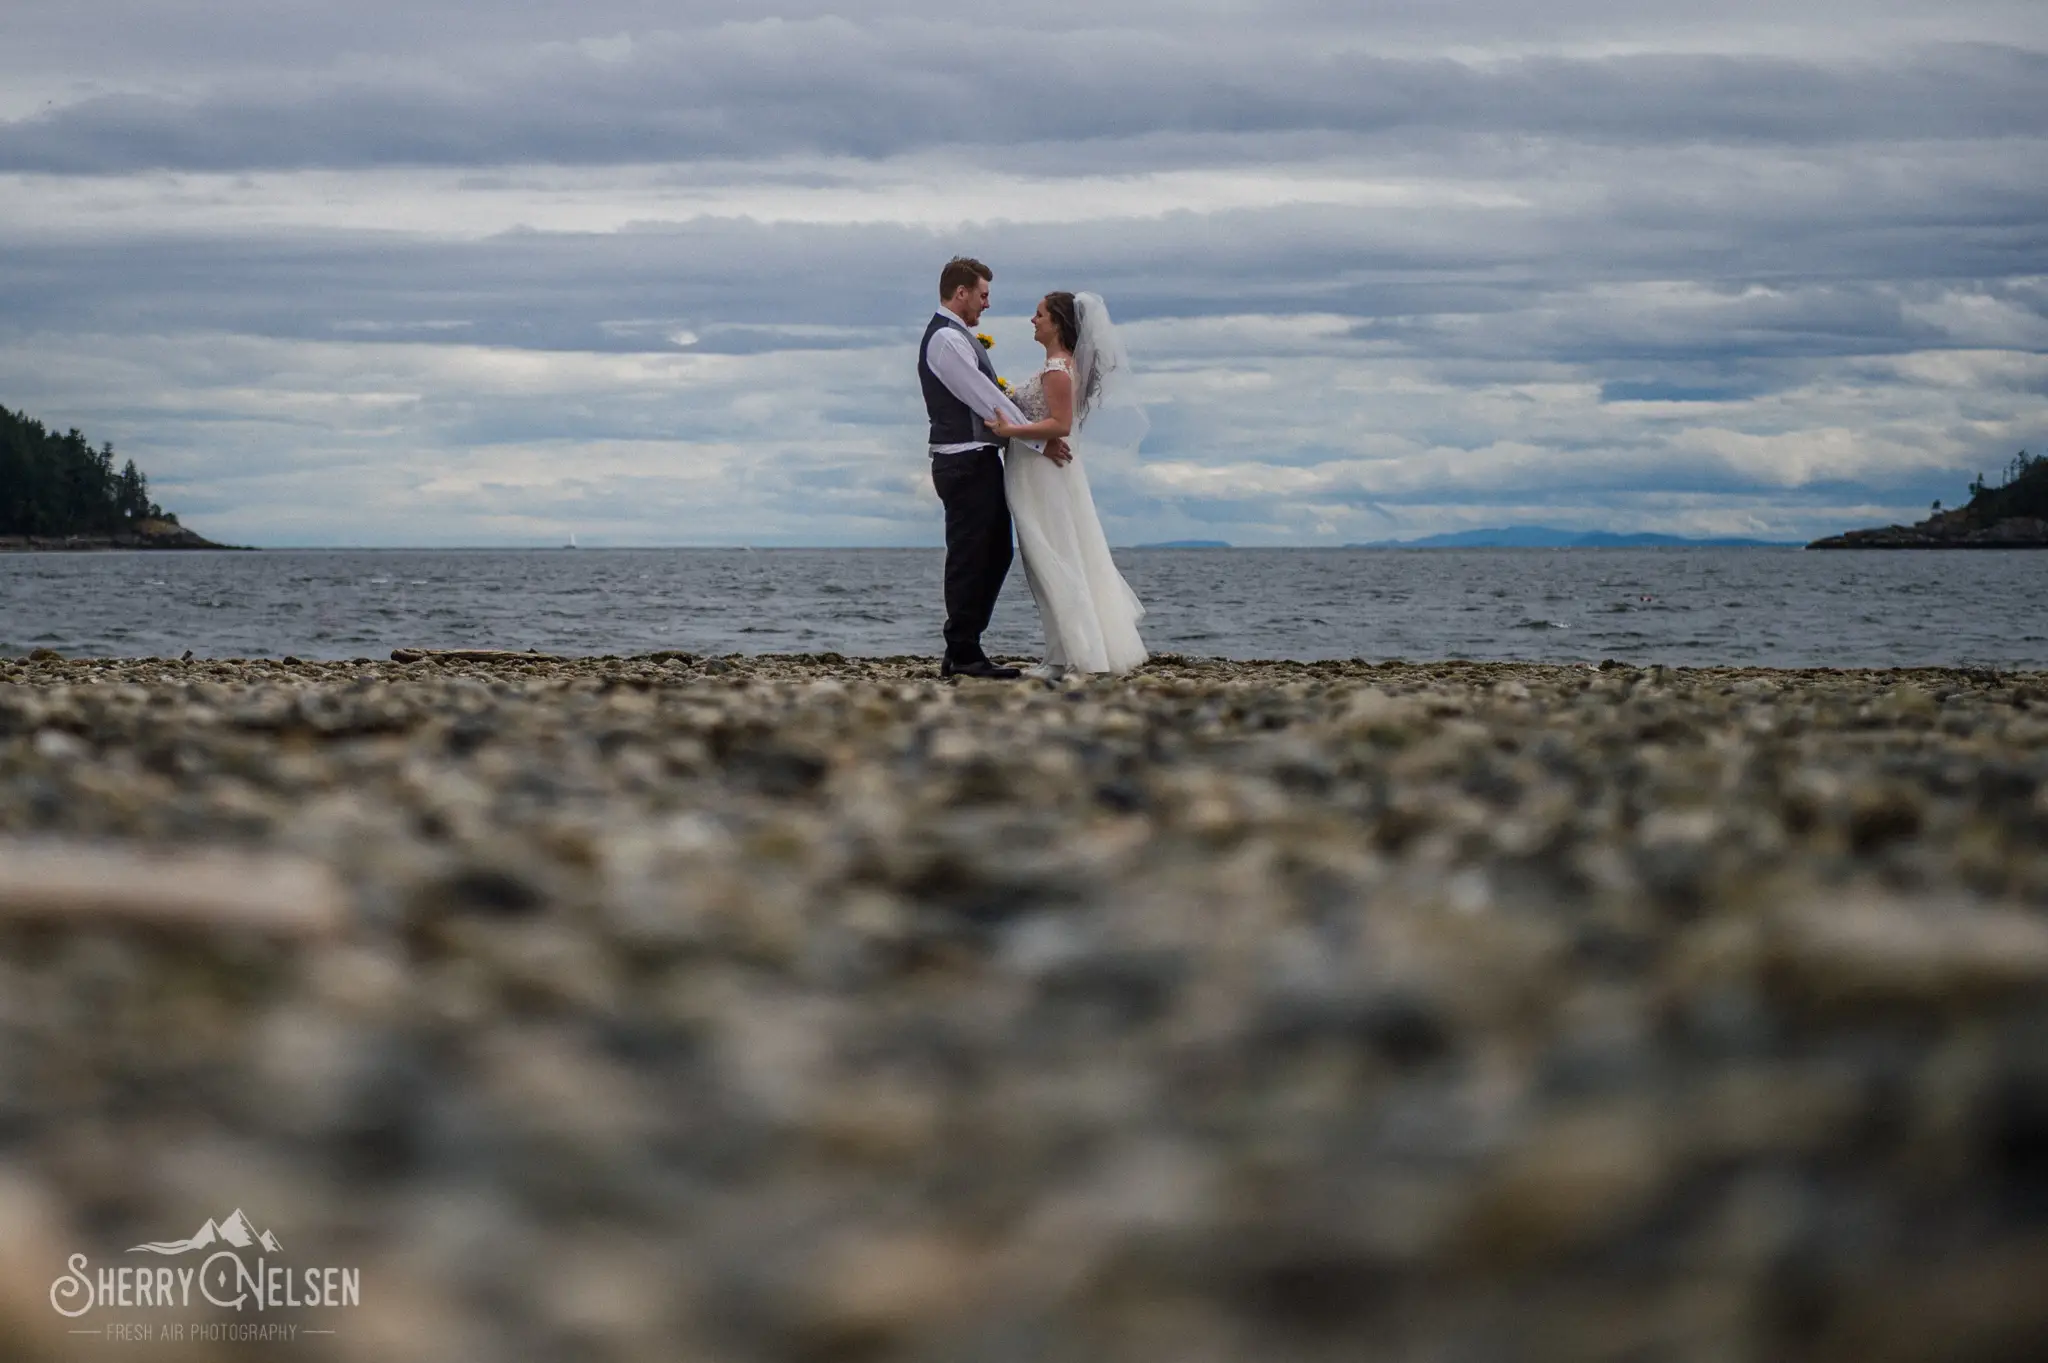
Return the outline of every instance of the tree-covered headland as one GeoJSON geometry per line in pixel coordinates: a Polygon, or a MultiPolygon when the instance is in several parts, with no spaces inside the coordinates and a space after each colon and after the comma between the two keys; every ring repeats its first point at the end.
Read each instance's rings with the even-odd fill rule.
{"type": "Polygon", "coordinates": [[[132,458],[118,465],[111,442],[96,447],[76,428],[60,434],[25,414],[0,406],[0,542],[0,547],[125,547],[202,548],[219,547],[179,525],[177,517],[150,499],[147,479],[132,458]]]}
{"type": "Polygon", "coordinates": [[[1946,510],[1936,500],[1927,519],[1913,526],[1893,526],[1849,532],[1814,542],[1808,548],[1841,549],[2048,548],[2048,459],[2022,451],[2006,466],[2002,483],[1992,484],[1980,473],[1969,485],[1970,500],[1966,505],[1946,510]]]}
{"type": "Polygon", "coordinates": [[[0,534],[48,536],[120,534],[147,520],[177,521],[149,499],[147,479],[131,458],[117,469],[111,442],[95,449],[77,428],[60,434],[25,415],[0,406],[0,534]]]}

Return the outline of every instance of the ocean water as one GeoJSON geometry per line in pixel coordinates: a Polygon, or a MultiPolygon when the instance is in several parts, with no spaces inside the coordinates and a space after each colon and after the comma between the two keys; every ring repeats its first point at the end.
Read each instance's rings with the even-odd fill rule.
{"type": "MultiPolygon", "coordinates": [[[[1226,658],[1601,661],[1687,665],[2048,667],[2048,552],[1807,552],[1791,548],[1527,550],[1132,550],[1116,556],[1149,611],[1143,631],[1153,651],[1226,658]]],[[[382,658],[395,646],[507,648],[578,654],[824,652],[867,655],[938,654],[942,554],[936,550],[539,549],[535,550],[305,550],[0,554],[0,655],[49,645],[69,655],[382,658]]],[[[1035,655],[1039,638],[1021,567],[1012,573],[986,643],[993,654],[1035,655]]]]}

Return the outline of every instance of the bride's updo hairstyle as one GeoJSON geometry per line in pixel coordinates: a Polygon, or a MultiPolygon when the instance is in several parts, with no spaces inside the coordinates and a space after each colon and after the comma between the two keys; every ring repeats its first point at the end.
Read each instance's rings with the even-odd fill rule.
{"type": "Polygon", "coordinates": [[[1044,300],[1048,315],[1055,325],[1062,345],[1070,354],[1077,348],[1079,333],[1078,313],[1075,296],[1072,292],[1057,291],[1045,295],[1044,300]]]}

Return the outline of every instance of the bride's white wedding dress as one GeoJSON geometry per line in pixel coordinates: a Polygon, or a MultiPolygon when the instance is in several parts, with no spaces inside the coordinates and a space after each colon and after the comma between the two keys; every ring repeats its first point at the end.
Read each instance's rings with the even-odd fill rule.
{"type": "MultiPolygon", "coordinates": [[[[1136,625],[1146,611],[1113,562],[1087,480],[1078,429],[1069,442],[1076,457],[1062,467],[1021,441],[1010,441],[1004,457],[1005,489],[1028,581],[1045,630],[1046,650],[1041,676],[1069,672],[1126,673],[1148,657],[1136,625]]],[[[1020,384],[1012,396],[1030,423],[1045,419],[1048,413],[1041,372],[1020,384]]],[[[1071,362],[1054,358],[1047,368],[1073,374],[1071,362]]]]}

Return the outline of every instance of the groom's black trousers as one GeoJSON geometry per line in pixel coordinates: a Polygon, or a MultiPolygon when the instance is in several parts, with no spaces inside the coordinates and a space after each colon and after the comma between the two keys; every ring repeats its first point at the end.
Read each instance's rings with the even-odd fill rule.
{"type": "Polygon", "coordinates": [[[946,549],[944,593],[947,616],[944,631],[947,658],[957,664],[985,660],[979,638],[987,628],[1013,557],[1011,520],[1005,494],[1003,466],[995,446],[931,455],[933,483],[944,507],[946,549]]]}

